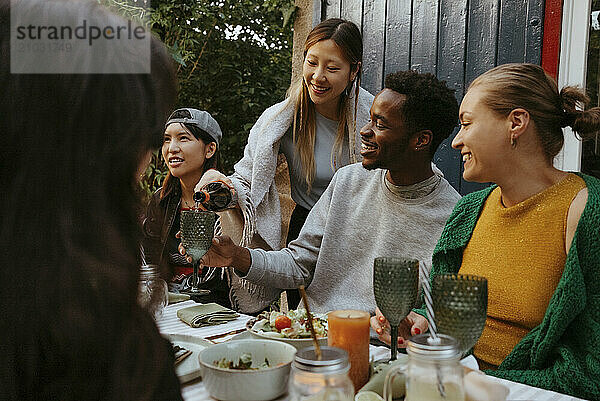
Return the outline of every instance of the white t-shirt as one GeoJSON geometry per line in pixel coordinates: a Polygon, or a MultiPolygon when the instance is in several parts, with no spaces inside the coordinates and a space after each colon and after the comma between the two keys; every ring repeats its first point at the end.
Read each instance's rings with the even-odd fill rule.
{"type": "MultiPolygon", "coordinates": [[[[309,210],[311,209],[321,196],[329,184],[335,172],[332,166],[332,161],[331,157],[337,131],[338,121],[331,120],[316,112],[316,134],[314,154],[315,156],[315,176],[309,193],[307,190],[307,186],[299,155],[296,151],[293,141],[291,127],[286,133],[281,141],[280,150],[286,157],[290,176],[291,190],[291,196],[295,203],[309,210]]],[[[344,140],[341,155],[336,155],[336,168],[338,169],[349,164],[348,140],[344,140]]]]}

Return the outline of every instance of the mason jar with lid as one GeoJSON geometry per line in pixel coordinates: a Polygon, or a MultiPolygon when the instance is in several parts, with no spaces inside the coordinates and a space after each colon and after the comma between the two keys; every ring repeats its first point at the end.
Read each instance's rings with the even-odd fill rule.
{"type": "Polygon", "coordinates": [[[321,348],[322,358],[318,359],[314,347],[304,348],[298,351],[292,364],[292,371],[289,383],[289,393],[291,401],[352,401],[354,396],[354,387],[348,375],[349,367],[348,355],[346,351],[335,347],[323,346],[321,348]]]}
{"type": "Polygon", "coordinates": [[[384,388],[384,400],[392,400],[391,385],[396,375],[404,374],[406,383],[406,394],[405,401],[418,401],[423,400],[438,401],[464,401],[463,368],[460,364],[460,352],[458,348],[458,342],[452,337],[439,333],[437,341],[430,339],[429,334],[421,334],[410,338],[407,343],[408,360],[406,364],[392,368],[386,378],[384,388]]]}
{"type": "Polygon", "coordinates": [[[157,320],[161,317],[164,309],[168,302],[168,287],[166,282],[160,277],[159,270],[157,265],[142,265],[140,272],[140,277],[138,289],[138,303],[144,308],[157,320]]]}

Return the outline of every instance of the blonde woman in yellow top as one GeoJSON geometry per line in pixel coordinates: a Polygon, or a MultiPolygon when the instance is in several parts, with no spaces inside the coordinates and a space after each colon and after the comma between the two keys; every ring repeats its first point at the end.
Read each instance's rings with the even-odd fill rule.
{"type": "MultiPolygon", "coordinates": [[[[470,86],[460,108],[461,129],[451,144],[463,155],[464,168],[463,177],[470,181],[495,183],[492,187],[465,196],[457,205],[447,223],[433,256],[432,276],[442,273],[474,274],[487,277],[489,294],[488,315],[483,333],[472,351],[482,367],[491,375],[589,399],[599,399],[600,337],[600,182],[597,178],[562,171],[553,167],[553,160],[563,146],[563,127],[569,126],[581,137],[589,137],[600,129],[600,107],[582,111],[577,106],[585,106],[589,100],[580,89],[566,87],[559,91],[555,81],[539,66],[530,64],[508,64],[496,67],[476,79],[470,86]]],[[[423,317],[412,312],[405,325],[406,337],[427,327],[423,317]]],[[[378,316],[372,319],[372,324],[385,340],[385,320],[378,316]]]]}

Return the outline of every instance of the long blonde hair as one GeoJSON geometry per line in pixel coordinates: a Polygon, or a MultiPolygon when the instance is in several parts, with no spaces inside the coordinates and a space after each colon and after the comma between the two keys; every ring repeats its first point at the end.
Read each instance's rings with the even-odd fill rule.
{"type": "MultiPolygon", "coordinates": [[[[356,113],[360,83],[362,56],[363,52],[362,39],[359,29],[354,23],[343,19],[333,18],[322,22],[312,29],[305,42],[304,49],[305,58],[309,48],[318,42],[331,39],[335,42],[350,65],[351,73],[356,70],[356,77],[354,81],[350,81],[346,89],[340,96],[337,133],[331,155],[331,166],[335,171],[338,167],[336,161],[342,156],[344,139],[349,141],[349,152],[350,160],[353,161],[356,124],[356,113]],[[354,84],[354,96],[350,95],[354,84]]],[[[308,88],[301,73],[299,79],[290,86],[286,95],[295,103],[295,108],[292,132],[295,149],[299,156],[306,183],[310,192],[315,173],[314,149],[316,137],[316,112],[314,103],[310,99],[308,88]]]]}

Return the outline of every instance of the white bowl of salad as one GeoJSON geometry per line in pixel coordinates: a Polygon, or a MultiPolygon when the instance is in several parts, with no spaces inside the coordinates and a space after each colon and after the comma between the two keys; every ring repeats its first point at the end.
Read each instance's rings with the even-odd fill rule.
{"type": "Polygon", "coordinates": [[[201,351],[199,358],[202,374],[202,380],[206,388],[212,397],[224,401],[262,401],[275,399],[286,392],[292,362],[296,352],[295,348],[287,344],[264,340],[247,339],[247,340],[231,341],[211,346],[201,351]]]}
{"type": "MultiPolygon", "coordinates": [[[[304,309],[292,310],[285,313],[275,311],[262,313],[255,318],[251,319],[247,322],[246,327],[253,337],[263,339],[267,339],[281,341],[292,345],[298,349],[313,346],[306,313],[304,309]]],[[[326,314],[313,314],[313,325],[320,345],[327,345],[327,333],[328,327],[326,314]]]]}

